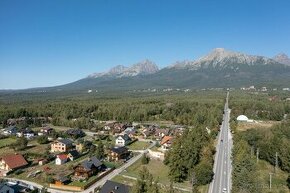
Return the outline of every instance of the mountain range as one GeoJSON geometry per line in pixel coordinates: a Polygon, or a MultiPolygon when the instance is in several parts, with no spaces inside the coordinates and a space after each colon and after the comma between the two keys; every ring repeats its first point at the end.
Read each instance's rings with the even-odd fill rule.
{"type": "Polygon", "coordinates": [[[221,48],[216,48],[206,55],[196,60],[190,60],[180,61],[161,69],[153,62],[149,60],[145,60],[128,67],[119,65],[106,72],[98,73],[93,73],[82,79],[68,84],[54,87],[35,89],[38,91],[75,91],[86,92],[87,90],[110,91],[127,91],[147,89],[160,89],[171,88],[190,89],[230,87],[238,87],[254,85],[259,86],[290,87],[290,58],[285,54],[279,54],[272,58],[262,56],[250,55],[221,48]]]}

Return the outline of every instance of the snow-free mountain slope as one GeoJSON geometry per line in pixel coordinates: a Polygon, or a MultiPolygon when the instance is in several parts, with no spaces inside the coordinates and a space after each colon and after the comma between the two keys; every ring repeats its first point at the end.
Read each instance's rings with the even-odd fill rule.
{"type": "Polygon", "coordinates": [[[290,65],[290,59],[286,54],[282,53],[281,53],[277,55],[273,58],[273,59],[278,62],[282,64],[289,65],[290,65]]]}
{"type": "Polygon", "coordinates": [[[122,65],[119,65],[114,67],[107,72],[101,73],[94,73],[88,76],[90,78],[97,78],[105,76],[110,77],[114,77],[118,78],[123,77],[128,77],[142,75],[146,75],[155,73],[159,70],[157,65],[151,61],[147,60],[145,60],[130,66],[132,67],[126,67],[122,65]]]}

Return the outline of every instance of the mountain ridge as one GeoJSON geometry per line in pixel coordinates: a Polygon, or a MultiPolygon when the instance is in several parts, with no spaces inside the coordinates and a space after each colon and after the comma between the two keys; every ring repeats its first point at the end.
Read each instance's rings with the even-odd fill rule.
{"type": "Polygon", "coordinates": [[[132,66],[128,67],[122,65],[118,65],[110,69],[109,71],[101,73],[95,73],[91,74],[86,78],[96,78],[105,76],[110,77],[116,76],[117,77],[126,77],[142,75],[146,75],[150,74],[155,73],[160,70],[159,69],[158,66],[153,62],[147,59],[146,59],[142,61],[134,64],[132,66]]]}
{"type": "Polygon", "coordinates": [[[108,71],[101,73],[94,73],[82,79],[63,85],[52,87],[30,89],[25,91],[42,92],[58,92],[62,91],[79,92],[85,92],[89,90],[105,91],[127,91],[147,89],[152,89],[181,88],[188,89],[240,87],[254,85],[269,85],[275,87],[290,87],[290,66],[279,62],[271,58],[260,56],[250,55],[238,52],[230,51],[222,48],[218,48],[211,51],[210,53],[195,60],[188,60],[176,62],[169,66],[159,69],[157,65],[149,60],[145,60],[134,64],[128,67],[120,65],[116,66],[108,71]]]}

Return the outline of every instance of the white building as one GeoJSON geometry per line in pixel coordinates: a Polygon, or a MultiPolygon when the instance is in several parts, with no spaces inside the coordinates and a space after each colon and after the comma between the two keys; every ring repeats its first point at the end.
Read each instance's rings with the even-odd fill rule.
{"type": "Polygon", "coordinates": [[[61,165],[67,162],[68,160],[68,158],[66,154],[61,154],[56,156],[58,157],[55,159],[55,164],[57,165],[61,165]]]}
{"type": "Polygon", "coordinates": [[[131,138],[126,134],[122,135],[117,136],[115,143],[115,147],[116,146],[120,147],[125,146],[129,143],[131,142],[131,138]]]}
{"type": "Polygon", "coordinates": [[[247,116],[243,115],[239,115],[237,118],[237,121],[246,122],[250,121],[249,120],[247,116]]]}

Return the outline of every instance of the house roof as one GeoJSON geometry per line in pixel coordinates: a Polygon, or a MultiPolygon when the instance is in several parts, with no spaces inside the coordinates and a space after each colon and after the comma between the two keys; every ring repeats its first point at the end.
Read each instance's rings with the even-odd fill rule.
{"type": "Polygon", "coordinates": [[[166,143],[171,141],[173,138],[172,136],[164,136],[162,139],[160,144],[162,145],[166,143]]]}
{"type": "Polygon", "coordinates": [[[1,183],[0,186],[0,191],[1,193],[4,192],[8,192],[6,191],[12,192],[12,190],[15,192],[19,192],[24,189],[24,188],[16,184],[14,185],[7,183],[1,183]]]}
{"type": "Polygon", "coordinates": [[[121,154],[128,151],[128,147],[127,149],[124,145],[123,147],[115,147],[111,148],[111,151],[117,153],[117,154],[121,154]]]}
{"type": "Polygon", "coordinates": [[[71,145],[74,143],[69,139],[61,139],[57,140],[57,141],[66,145],[71,145]]]}
{"type": "Polygon", "coordinates": [[[121,137],[126,141],[130,141],[132,139],[126,134],[122,135],[117,136],[119,137],[121,137]]]}
{"type": "Polygon", "coordinates": [[[18,130],[18,128],[14,126],[10,126],[10,127],[4,129],[5,131],[9,131],[18,130]]]}
{"type": "Polygon", "coordinates": [[[58,158],[62,160],[66,160],[67,159],[67,155],[65,154],[59,154],[58,156],[57,154],[57,158],[58,158]]]}
{"type": "Polygon", "coordinates": [[[168,135],[169,131],[169,129],[156,129],[155,132],[156,134],[163,133],[166,135],[168,135]]]}
{"type": "Polygon", "coordinates": [[[9,167],[10,169],[14,169],[25,166],[28,164],[27,162],[22,155],[18,154],[8,154],[10,155],[6,155],[0,158],[5,161],[5,162],[9,167]]]}
{"type": "Polygon", "coordinates": [[[69,155],[70,155],[75,158],[79,156],[79,153],[75,150],[71,150],[73,151],[69,151],[68,154],[69,155]]]}
{"type": "Polygon", "coordinates": [[[66,176],[59,176],[55,179],[58,181],[59,181],[63,183],[69,181],[69,178],[66,176]]]}
{"type": "Polygon", "coordinates": [[[107,182],[106,180],[106,182],[101,189],[99,193],[129,193],[129,187],[126,185],[119,183],[108,180],[107,182]]]}
{"type": "Polygon", "coordinates": [[[92,168],[92,166],[98,167],[102,165],[103,165],[103,163],[95,157],[93,157],[88,160],[83,161],[81,165],[85,168],[83,169],[90,171],[92,168]]]}

